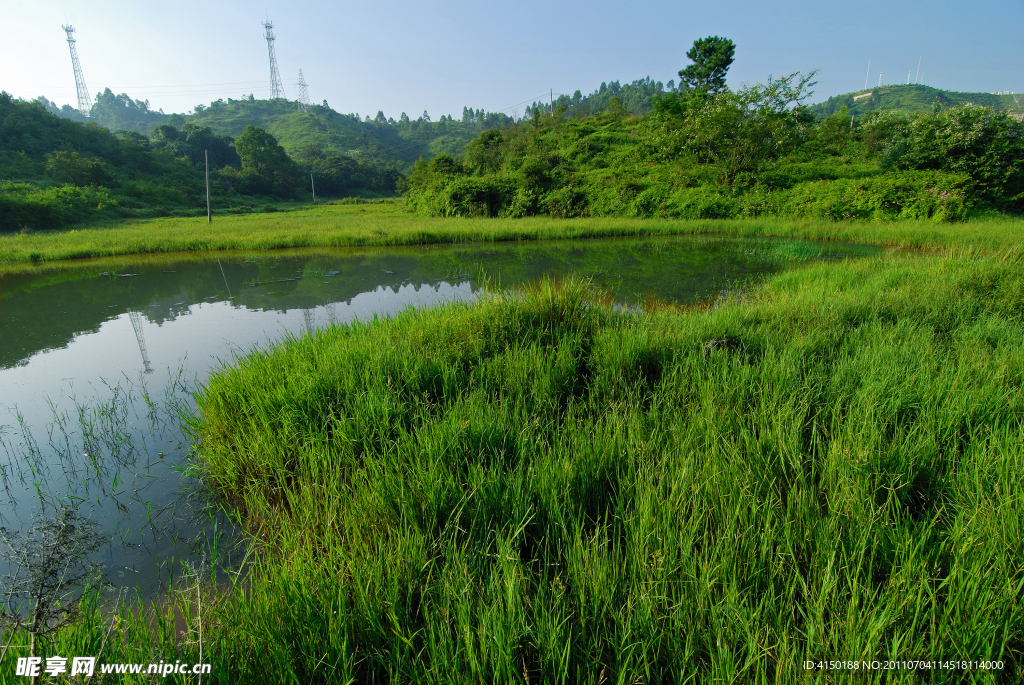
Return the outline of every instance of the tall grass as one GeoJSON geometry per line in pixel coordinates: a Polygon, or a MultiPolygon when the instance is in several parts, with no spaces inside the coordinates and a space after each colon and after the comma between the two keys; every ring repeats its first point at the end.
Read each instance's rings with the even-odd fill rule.
{"type": "Polygon", "coordinates": [[[584,282],[543,283],[530,290],[326,330],[247,356],[214,376],[199,396],[202,465],[211,484],[228,496],[254,533],[256,559],[245,590],[237,589],[205,627],[222,680],[236,682],[549,682],[556,683],[805,682],[804,659],[1002,659],[1004,671],[827,674],[821,682],[887,682],[894,680],[1014,682],[1024,664],[1024,441],[1024,276],[1019,259],[963,255],[891,256],[813,266],[780,275],[755,294],[702,310],[631,313],[602,307],[584,282]]]}
{"type": "Polygon", "coordinates": [[[48,261],[154,253],[306,247],[371,246],[533,239],[577,238],[640,235],[727,233],[844,241],[907,247],[947,249],[966,244],[990,253],[1020,242],[1024,221],[1012,218],[999,218],[952,224],[919,221],[890,222],[801,220],[771,218],[736,220],[654,220],[619,218],[561,219],[543,218],[509,219],[425,218],[403,213],[398,205],[335,205],[286,213],[217,217],[211,225],[203,219],[166,219],[129,223],[114,227],[57,232],[40,232],[0,236],[0,273],[30,270],[37,264],[48,261]]]}

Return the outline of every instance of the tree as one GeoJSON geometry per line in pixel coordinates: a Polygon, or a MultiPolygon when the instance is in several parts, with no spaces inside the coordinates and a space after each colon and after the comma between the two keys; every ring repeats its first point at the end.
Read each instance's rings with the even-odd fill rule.
{"type": "Polygon", "coordinates": [[[727,71],[734,60],[735,44],[731,40],[717,36],[694,40],[693,46],[687,53],[687,57],[694,63],[679,71],[681,82],[690,89],[700,93],[716,94],[726,89],[725,79],[727,71]]]}
{"type": "Polygon", "coordinates": [[[103,185],[108,179],[105,164],[101,161],[89,158],[74,152],[57,150],[46,156],[46,171],[48,175],[58,181],[81,187],[93,185],[103,185]]]}
{"type": "Polygon", "coordinates": [[[241,161],[243,176],[248,177],[246,185],[252,192],[263,193],[272,192],[275,183],[287,186],[291,180],[294,164],[272,134],[259,127],[248,125],[244,131],[235,142],[235,149],[241,161]]]}

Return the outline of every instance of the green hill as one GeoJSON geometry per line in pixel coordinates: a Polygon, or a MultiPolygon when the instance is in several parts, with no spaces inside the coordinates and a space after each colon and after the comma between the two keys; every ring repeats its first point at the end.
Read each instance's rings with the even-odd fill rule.
{"type": "Polygon", "coordinates": [[[464,113],[463,120],[450,119],[446,116],[435,122],[423,117],[412,119],[404,115],[397,121],[387,118],[380,111],[374,119],[360,119],[355,114],[342,114],[324,105],[310,105],[307,112],[299,111],[296,102],[283,99],[265,100],[217,100],[189,116],[171,115],[169,123],[190,123],[209,128],[215,133],[236,138],[251,124],[271,132],[290,155],[301,157],[305,149],[314,147],[386,164],[392,164],[405,171],[420,157],[430,158],[442,153],[460,155],[466,144],[483,130],[510,124],[512,119],[502,114],[474,111],[471,117],[464,113]]]}
{"type": "MultiPolygon", "coordinates": [[[[1020,109],[1011,95],[996,95],[988,93],[977,93],[946,91],[922,85],[889,85],[835,96],[810,107],[811,111],[820,117],[825,117],[839,112],[844,105],[850,114],[861,115],[871,111],[901,109],[911,111],[932,111],[937,103],[943,108],[967,104],[978,104],[998,110],[1009,110],[1020,109]]],[[[1020,106],[1024,106],[1023,99],[1020,106]]]]}
{"type": "Polygon", "coordinates": [[[210,128],[213,134],[238,138],[249,124],[270,131],[292,157],[301,157],[312,148],[386,165],[392,165],[406,172],[419,157],[430,158],[442,153],[460,155],[467,143],[484,130],[508,125],[513,121],[505,114],[464,108],[461,119],[457,120],[446,115],[434,122],[425,114],[413,120],[404,114],[396,121],[379,112],[375,118],[359,118],[357,114],[342,114],[325,105],[310,105],[306,111],[299,111],[296,102],[283,99],[263,100],[250,99],[213,101],[209,106],[198,105],[192,114],[169,114],[151,109],[148,101],[134,100],[125,93],[116,95],[108,89],[98,95],[87,119],[69,105],[59,108],[45,97],[36,99],[46,111],[63,118],[84,122],[90,121],[111,130],[129,131],[149,135],[159,126],[169,124],[181,129],[186,123],[210,128]]]}

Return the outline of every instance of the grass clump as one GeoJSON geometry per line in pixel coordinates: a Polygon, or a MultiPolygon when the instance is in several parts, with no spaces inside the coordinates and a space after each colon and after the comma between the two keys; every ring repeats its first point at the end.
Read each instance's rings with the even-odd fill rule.
{"type": "Polygon", "coordinates": [[[1004,671],[947,675],[998,683],[1020,669],[1024,647],[1024,498],[1021,431],[1024,414],[1024,280],[1017,257],[887,255],[869,260],[814,265],[778,276],[756,294],[712,307],[641,314],[607,308],[583,281],[544,282],[528,290],[324,330],[248,356],[214,375],[199,396],[202,468],[254,531],[254,569],[207,630],[223,679],[292,682],[805,682],[804,659],[1002,659],[1004,671]]]}

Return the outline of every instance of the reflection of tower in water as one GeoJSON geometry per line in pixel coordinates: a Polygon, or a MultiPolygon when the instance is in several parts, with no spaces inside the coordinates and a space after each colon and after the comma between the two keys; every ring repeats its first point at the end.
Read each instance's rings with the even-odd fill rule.
{"type": "Polygon", "coordinates": [[[304,327],[306,333],[311,335],[314,331],[314,317],[312,309],[303,309],[302,311],[304,327]]]}
{"type": "Polygon", "coordinates": [[[135,334],[144,365],[144,373],[149,374],[153,372],[150,364],[142,328],[142,322],[141,313],[134,310],[129,310],[129,315],[135,334]]]}
{"type": "Polygon", "coordinates": [[[334,303],[330,302],[326,302],[324,306],[327,317],[328,322],[333,326],[338,325],[338,318],[334,303]]]}

